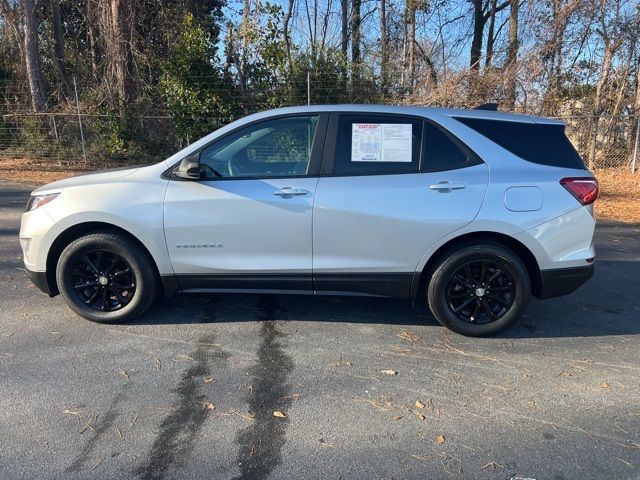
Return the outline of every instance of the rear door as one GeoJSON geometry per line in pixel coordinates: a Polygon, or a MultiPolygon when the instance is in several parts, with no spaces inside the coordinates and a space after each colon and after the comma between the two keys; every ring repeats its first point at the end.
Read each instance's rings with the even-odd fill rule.
{"type": "Polygon", "coordinates": [[[320,178],[316,193],[313,222],[313,259],[314,289],[319,292],[346,291],[389,296],[409,296],[412,277],[421,257],[440,238],[472,221],[479,210],[488,182],[488,167],[472,152],[442,128],[420,117],[367,113],[335,113],[330,120],[320,178]]]}

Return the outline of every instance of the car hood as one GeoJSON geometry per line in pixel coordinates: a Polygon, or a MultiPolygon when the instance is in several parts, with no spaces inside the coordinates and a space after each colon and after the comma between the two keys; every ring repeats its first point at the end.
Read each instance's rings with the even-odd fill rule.
{"type": "Polygon", "coordinates": [[[140,167],[127,167],[123,168],[119,168],[111,169],[95,173],[83,174],[53,182],[42,186],[33,191],[32,194],[41,194],[50,191],[54,191],[69,187],[94,185],[98,184],[107,183],[113,180],[127,176],[137,171],[140,167]]]}

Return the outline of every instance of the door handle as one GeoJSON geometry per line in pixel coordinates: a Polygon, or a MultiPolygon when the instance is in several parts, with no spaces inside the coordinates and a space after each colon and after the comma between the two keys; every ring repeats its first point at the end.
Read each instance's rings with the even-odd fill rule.
{"type": "Polygon", "coordinates": [[[436,184],[429,186],[430,190],[443,191],[456,190],[463,189],[467,186],[463,183],[454,183],[447,181],[443,181],[436,184]]]}
{"type": "Polygon", "coordinates": [[[304,189],[298,189],[291,187],[283,187],[282,189],[274,191],[273,194],[279,196],[283,197],[294,196],[300,196],[305,195],[309,193],[308,190],[304,189]]]}

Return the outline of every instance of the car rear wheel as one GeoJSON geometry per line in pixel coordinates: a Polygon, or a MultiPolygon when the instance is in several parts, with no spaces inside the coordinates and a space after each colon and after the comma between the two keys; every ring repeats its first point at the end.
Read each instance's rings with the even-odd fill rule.
{"type": "Polygon", "coordinates": [[[148,253],[127,236],[112,232],[97,232],[79,238],[70,243],[63,251],[58,262],[56,273],[57,282],[60,292],[68,305],[74,312],[86,319],[97,322],[114,323],[130,320],[142,314],[153,302],[157,294],[158,286],[153,262],[148,253]]]}
{"type": "Polygon", "coordinates": [[[458,333],[470,336],[484,336],[494,334],[509,327],[517,321],[524,311],[530,298],[531,288],[529,274],[521,259],[512,251],[501,245],[489,243],[464,246],[445,255],[433,272],[427,291],[427,299],[430,309],[440,323],[458,333]]]}

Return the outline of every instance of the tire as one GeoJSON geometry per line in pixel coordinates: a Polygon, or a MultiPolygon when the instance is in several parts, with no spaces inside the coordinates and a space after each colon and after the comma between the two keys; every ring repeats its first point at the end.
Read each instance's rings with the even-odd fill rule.
{"type": "Polygon", "coordinates": [[[529,274],[521,259],[512,251],[502,245],[486,242],[479,244],[467,244],[447,253],[442,257],[434,270],[427,288],[427,303],[437,320],[443,325],[460,334],[468,336],[488,336],[508,328],[518,320],[526,308],[531,294],[531,286],[529,274]]]}
{"type": "Polygon", "coordinates": [[[78,315],[88,320],[103,323],[116,323],[129,321],[139,316],[149,308],[158,294],[158,284],[155,265],[149,254],[135,242],[125,235],[113,232],[96,232],[81,237],[73,241],[63,250],[57,264],[56,277],[59,290],[68,306],[78,315]]]}

